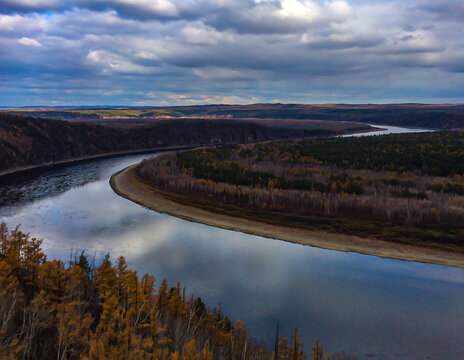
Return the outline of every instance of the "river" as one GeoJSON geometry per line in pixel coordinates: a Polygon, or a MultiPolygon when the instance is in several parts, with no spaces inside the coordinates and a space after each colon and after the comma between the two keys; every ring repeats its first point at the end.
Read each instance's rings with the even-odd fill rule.
{"type": "Polygon", "coordinates": [[[113,258],[124,254],[130,266],[141,274],[148,272],[159,279],[166,278],[172,284],[179,282],[214,309],[221,302],[223,311],[233,319],[244,320],[253,335],[272,343],[277,322],[282,332],[289,334],[296,326],[304,342],[304,350],[309,355],[311,345],[316,338],[332,352],[343,349],[361,359],[464,359],[464,269],[379,258],[371,256],[320,249],[220,229],[190,222],[148,210],[114,194],[108,183],[110,175],[150,155],[135,155],[92,161],[39,172],[0,183],[0,220],[12,227],[18,224],[33,236],[44,239],[43,248],[49,258],[69,259],[71,252],[84,250],[98,261],[109,251],[113,258]]]}

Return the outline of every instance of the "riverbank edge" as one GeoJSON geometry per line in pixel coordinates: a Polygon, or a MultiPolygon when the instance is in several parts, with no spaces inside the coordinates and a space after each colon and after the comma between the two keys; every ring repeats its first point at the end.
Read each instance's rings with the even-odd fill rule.
{"type": "Polygon", "coordinates": [[[57,167],[69,165],[73,164],[77,164],[88,161],[122,156],[129,155],[143,154],[161,151],[174,151],[191,149],[199,147],[201,145],[190,145],[188,146],[183,146],[163,147],[147,149],[136,150],[132,150],[117,152],[105,153],[85,156],[52,162],[26,166],[9,169],[0,171],[0,178],[8,177],[8,176],[39,170],[51,169],[57,167]]]}
{"type": "Polygon", "coordinates": [[[348,235],[320,232],[287,226],[266,223],[209,211],[192,206],[183,204],[167,198],[167,194],[145,183],[136,172],[137,164],[128,167],[113,175],[110,179],[110,184],[115,193],[146,208],[180,218],[189,221],[225,229],[292,243],[345,252],[351,252],[385,258],[434,264],[464,268],[464,253],[455,251],[429,247],[421,247],[410,245],[394,243],[348,235]]]}

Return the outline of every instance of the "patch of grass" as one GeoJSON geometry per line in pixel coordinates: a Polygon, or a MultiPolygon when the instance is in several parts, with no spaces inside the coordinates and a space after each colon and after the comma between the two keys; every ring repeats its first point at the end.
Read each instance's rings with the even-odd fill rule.
{"type": "Polygon", "coordinates": [[[104,117],[118,117],[122,116],[127,117],[140,117],[159,116],[163,115],[176,116],[181,116],[182,113],[170,110],[162,109],[144,109],[129,108],[125,109],[90,109],[68,110],[64,112],[86,115],[94,115],[104,117]]]}

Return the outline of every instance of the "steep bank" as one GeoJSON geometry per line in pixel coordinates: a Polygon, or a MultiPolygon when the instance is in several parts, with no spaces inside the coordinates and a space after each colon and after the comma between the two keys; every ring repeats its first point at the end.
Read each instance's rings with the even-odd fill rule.
{"type": "Polygon", "coordinates": [[[362,238],[355,236],[324,233],[319,232],[256,221],[234,216],[226,215],[223,208],[219,207],[214,209],[207,210],[192,206],[185,197],[160,191],[145,183],[136,173],[136,164],[112,176],[110,183],[114,191],[120,195],[145,207],[190,221],[201,223],[226,229],[290,242],[333,250],[358,253],[402,260],[430,263],[464,268],[464,253],[458,252],[457,248],[451,246],[447,248],[418,247],[402,244],[393,244],[382,241],[362,238]]]}
{"type": "MultiPolygon", "coordinates": [[[[186,147],[207,144],[242,143],[261,141],[282,138],[291,138],[322,135],[333,135],[341,133],[338,128],[330,129],[326,128],[296,129],[273,128],[249,122],[186,120],[163,121],[141,126],[106,126],[77,123],[70,123],[65,121],[41,119],[5,114],[0,114],[0,172],[6,172],[21,168],[98,156],[110,154],[170,147],[186,147]]],[[[359,130],[365,130],[366,126],[360,125],[359,130]]]]}

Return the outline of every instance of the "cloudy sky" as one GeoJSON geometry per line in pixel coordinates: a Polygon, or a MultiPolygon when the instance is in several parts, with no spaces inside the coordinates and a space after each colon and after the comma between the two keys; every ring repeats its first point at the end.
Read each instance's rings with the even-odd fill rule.
{"type": "Polygon", "coordinates": [[[39,105],[168,105],[218,103],[292,102],[302,103],[371,102],[464,102],[464,0],[456,0],[156,0],[0,0],[0,106],[39,105]]]}

